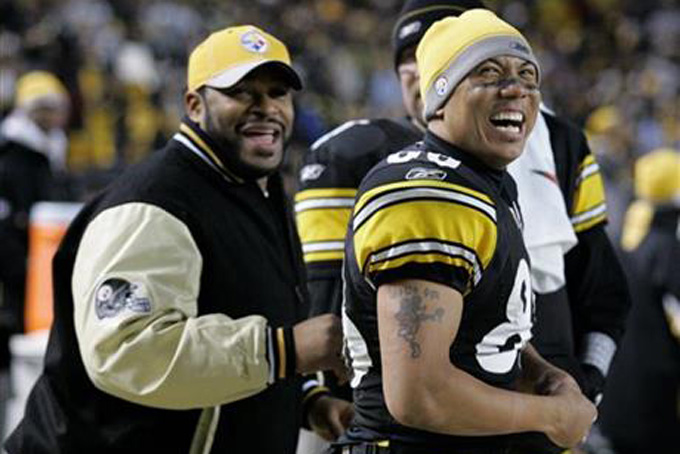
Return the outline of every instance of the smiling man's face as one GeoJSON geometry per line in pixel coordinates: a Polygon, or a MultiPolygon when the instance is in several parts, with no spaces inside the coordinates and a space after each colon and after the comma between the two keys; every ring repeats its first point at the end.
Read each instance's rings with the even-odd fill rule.
{"type": "Polygon", "coordinates": [[[253,71],[237,84],[227,89],[205,88],[203,94],[205,113],[201,118],[200,125],[229,155],[227,165],[240,176],[247,179],[261,178],[275,172],[282,163],[285,145],[292,132],[294,113],[291,88],[287,78],[282,76],[281,70],[273,66],[266,65],[253,71]]]}
{"type": "Polygon", "coordinates": [[[523,59],[510,56],[500,56],[486,60],[473,69],[460,83],[444,106],[437,112],[437,116],[428,127],[444,139],[473,154],[488,165],[495,168],[503,168],[519,156],[535,123],[540,101],[540,94],[538,88],[538,74],[534,65],[523,59]]]}

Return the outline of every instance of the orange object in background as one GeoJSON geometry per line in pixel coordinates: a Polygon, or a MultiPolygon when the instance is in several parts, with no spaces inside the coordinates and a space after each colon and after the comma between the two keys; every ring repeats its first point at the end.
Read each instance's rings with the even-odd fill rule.
{"type": "Polygon", "coordinates": [[[49,329],[53,318],[52,259],[71,221],[77,214],[83,205],[79,203],[53,202],[40,202],[35,204],[31,210],[29,222],[29,250],[28,254],[25,311],[25,333],[49,329]]]}

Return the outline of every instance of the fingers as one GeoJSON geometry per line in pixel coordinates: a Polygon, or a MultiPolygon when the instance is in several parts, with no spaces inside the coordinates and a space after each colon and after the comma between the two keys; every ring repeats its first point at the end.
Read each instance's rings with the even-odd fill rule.
{"type": "Polygon", "coordinates": [[[345,428],[340,419],[339,414],[334,414],[330,422],[330,429],[333,435],[334,439],[337,439],[344,432],[345,428]]]}
{"type": "Polygon", "coordinates": [[[349,402],[337,400],[337,404],[332,414],[331,421],[332,430],[336,438],[346,431],[350,424],[354,414],[353,406],[349,402]]]}
{"type": "Polygon", "coordinates": [[[334,441],[346,430],[350,423],[353,416],[353,408],[351,403],[347,401],[327,396],[322,396],[314,404],[310,417],[310,425],[317,434],[328,441],[334,441]]]}

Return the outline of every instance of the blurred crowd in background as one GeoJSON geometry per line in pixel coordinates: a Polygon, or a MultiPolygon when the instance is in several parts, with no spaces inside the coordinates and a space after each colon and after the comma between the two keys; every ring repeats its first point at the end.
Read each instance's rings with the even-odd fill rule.
{"type": "MultiPolygon", "coordinates": [[[[0,134],[18,103],[15,97],[17,82],[28,71],[43,70],[55,74],[63,83],[70,107],[66,121],[65,153],[49,156],[56,183],[54,198],[83,202],[127,167],[162,146],[176,131],[182,116],[188,52],[213,30],[236,24],[255,24],[282,39],[290,48],[295,68],[303,76],[305,89],[296,96],[296,122],[285,168],[289,193],[295,192],[297,169],[306,150],[319,136],[350,119],[404,115],[389,38],[402,0],[228,0],[1,0],[0,5],[0,134]]],[[[662,147],[680,153],[680,6],[678,0],[485,0],[486,5],[522,31],[531,43],[542,65],[542,93],[545,106],[584,127],[605,179],[610,224],[608,228],[614,244],[618,244],[624,215],[633,198],[633,172],[635,159],[662,147]]],[[[2,356],[0,350],[0,401],[3,397],[2,356]]],[[[5,210],[0,202],[0,218],[5,210]]]]}
{"type": "MultiPolygon", "coordinates": [[[[288,165],[292,175],[305,148],[324,132],[351,118],[401,114],[401,100],[390,47],[391,27],[402,2],[395,0],[308,0],[290,3],[283,0],[216,1],[168,0],[155,1],[117,0],[4,0],[0,9],[0,112],[4,115],[11,109],[14,81],[27,70],[43,69],[55,72],[67,87],[73,104],[68,125],[69,146],[65,170],[71,177],[73,198],[83,198],[115,176],[122,168],[151,152],[173,134],[183,113],[182,102],[187,52],[211,30],[238,23],[253,23],[273,32],[289,45],[296,66],[305,79],[305,91],[296,98],[298,117],[288,165]]],[[[618,236],[621,215],[629,200],[632,159],[660,146],[677,148],[680,143],[680,8],[674,0],[540,0],[519,1],[487,0],[487,5],[526,34],[539,56],[545,76],[542,86],[545,105],[585,127],[607,180],[612,235],[618,236]]]]}

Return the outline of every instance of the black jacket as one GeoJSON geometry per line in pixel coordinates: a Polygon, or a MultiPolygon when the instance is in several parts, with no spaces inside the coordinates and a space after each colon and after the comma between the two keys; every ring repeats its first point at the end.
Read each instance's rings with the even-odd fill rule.
{"type": "MultiPolygon", "coordinates": [[[[260,391],[229,399],[231,403],[221,406],[212,452],[246,452],[269,453],[294,452],[299,426],[300,381],[294,376],[294,349],[291,326],[305,316],[308,309],[303,284],[304,274],[297,237],[288,213],[279,177],[270,178],[268,198],[254,182],[235,183],[218,171],[204,147],[211,142],[194,126],[183,125],[185,133],[179,133],[165,148],[129,170],[89,204],[72,223],[53,262],[55,301],[55,318],[48,345],[45,369],[30,395],[24,419],[6,446],[10,453],[146,453],[151,452],[188,453],[204,404],[191,405],[191,397],[219,392],[206,385],[212,375],[227,374],[230,367],[244,380],[253,380],[260,391]],[[179,405],[173,395],[159,406],[136,403],[100,390],[86,372],[86,356],[92,347],[77,337],[74,321],[75,300],[72,283],[74,264],[81,255],[94,255],[98,252],[80,250],[89,231],[109,213],[122,213],[130,206],[140,207],[153,218],[140,218],[138,223],[155,222],[154,215],[171,220],[186,233],[172,244],[162,243],[144,257],[134,257],[135,251],[124,247],[127,234],[114,231],[121,227],[114,221],[98,233],[108,238],[93,242],[106,251],[112,241],[120,241],[122,258],[114,263],[137,260],[156,273],[150,278],[144,273],[102,276],[91,300],[97,315],[85,323],[99,323],[106,330],[108,321],[123,317],[119,330],[129,329],[141,317],[152,316],[160,306],[183,314],[182,309],[157,297],[165,285],[182,290],[188,286],[199,289],[195,300],[190,303],[196,313],[176,322],[153,327],[157,334],[173,329],[187,330],[182,341],[191,346],[183,361],[190,361],[186,380],[174,380],[185,401],[179,405]],[[263,315],[267,323],[266,338],[259,325],[253,327],[259,345],[266,344],[267,354],[247,351],[249,343],[231,346],[229,337],[217,338],[213,349],[201,336],[210,337],[210,330],[253,315],[263,315]],[[195,244],[193,267],[201,266],[198,281],[191,282],[192,268],[169,283],[163,269],[184,256],[186,244],[195,244]],[[187,325],[213,315],[214,324],[200,331],[191,331],[187,325]],[[104,284],[119,282],[125,297],[106,296],[104,284]],[[256,377],[261,367],[278,372],[272,381],[256,377]],[[253,359],[259,370],[241,369],[241,355],[253,359]],[[151,289],[144,297],[136,293],[135,286],[151,289]],[[125,279],[138,279],[131,287],[125,279]]],[[[168,351],[127,352],[134,365],[125,369],[128,374],[143,374],[146,368],[156,368],[168,351]]],[[[133,345],[140,331],[128,336],[133,345]]],[[[180,349],[170,355],[180,356],[180,349]]],[[[210,398],[220,402],[220,395],[210,398]]]]}

